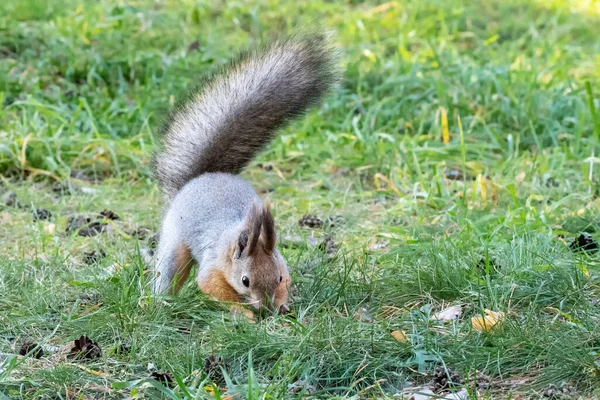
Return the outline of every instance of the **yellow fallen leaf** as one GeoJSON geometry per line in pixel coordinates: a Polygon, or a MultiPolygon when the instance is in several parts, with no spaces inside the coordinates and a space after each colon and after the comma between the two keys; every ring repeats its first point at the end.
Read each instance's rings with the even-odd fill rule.
{"type": "Polygon", "coordinates": [[[217,388],[213,385],[208,385],[203,387],[203,388],[209,395],[214,397],[216,393],[216,391],[218,391],[222,400],[232,400],[238,398],[239,394],[240,393],[237,393],[232,395],[225,393],[227,392],[227,388],[217,388]]]}
{"type": "Polygon", "coordinates": [[[448,123],[447,112],[444,106],[440,107],[441,116],[442,132],[442,140],[444,144],[449,144],[450,137],[449,134],[448,123]]]}
{"type": "Polygon", "coordinates": [[[592,277],[591,276],[590,272],[589,272],[585,266],[581,266],[579,267],[583,274],[588,278],[592,277]]]}
{"type": "Polygon", "coordinates": [[[499,39],[500,39],[500,36],[497,34],[492,36],[483,42],[484,46],[487,46],[494,43],[495,42],[499,39]]]}
{"type": "Polygon", "coordinates": [[[371,15],[383,12],[388,10],[389,9],[399,7],[399,3],[396,1],[392,1],[380,5],[368,11],[367,15],[371,15]]]}
{"type": "Polygon", "coordinates": [[[397,330],[393,331],[392,330],[391,334],[396,341],[404,343],[408,342],[408,338],[405,331],[397,330]]]}
{"type": "Polygon", "coordinates": [[[485,179],[482,175],[483,174],[478,174],[477,179],[479,186],[482,200],[485,201],[487,200],[487,191],[485,179]]]}
{"type": "Polygon", "coordinates": [[[108,374],[103,372],[90,369],[78,364],[72,364],[85,371],[91,374],[102,377],[106,377],[110,375],[108,374]]]}
{"type": "Polygon", "coordinates": [[[505,315],[501,312],[496,312],[486,309],[484,310],[485,316],[477,315],[471,318],[472,328],[480,332],[485,331],[489,331],[498,326],[504,319],[505,315]]]}
{"type": "Polygon", "coordinates": [[[510,67],[511,70],[520,70],[525,59],[525,55],[523,54],[521,54],[514,60],[510,67]]]}
{"type": "Polygon", "coordinates": [[[383,175],[379,173],[376,173],[374,177],[375,188],[376,187],[382,190],[383,186],[380,182],[384,182],[387,186],[389,190],[390,189],[400,196],[401,194],[399,190],[391,179],[389,179],[383,175]]]}
{"type": "Polygon", "coordinates": [[[215,395],[215,391],[214,386],[210,385],[206,385],[208,386],[204,386],[204,390],[210,395],[213,396],[215,395]]]}

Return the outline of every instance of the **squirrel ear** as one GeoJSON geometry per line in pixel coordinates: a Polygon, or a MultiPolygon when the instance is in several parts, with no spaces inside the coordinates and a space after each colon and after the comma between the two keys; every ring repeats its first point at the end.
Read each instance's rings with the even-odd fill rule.
{"type": "Polygon", "coordinates": [[[264,246],[264,250],[269,253],[272,252],[275,247],[276,241],[276,236],[274,219],[270,211],[270,206],[266,205],[263,209],[262,218],[262,222],[264,246]]]}
{"type": "Polygon", "coordinates": [[[235,258],[241,258],[242,254],[244,250],[247,246],[248,245],[249,235],[248,230],[245,229],[239,234],[235,248],[235,255],[234,253],[235,258]]]}
{"type": "Polygon", "coordinates": [[[254,202],[251,207],[246,217],[245,225],[246,227],[245,229],[248,235],[247,244],[247,254],[252,255],[256,250],[259,239],[261,232],[261,227],[263,223],[262,211],[262,207],[260,203],[254,202]]]}

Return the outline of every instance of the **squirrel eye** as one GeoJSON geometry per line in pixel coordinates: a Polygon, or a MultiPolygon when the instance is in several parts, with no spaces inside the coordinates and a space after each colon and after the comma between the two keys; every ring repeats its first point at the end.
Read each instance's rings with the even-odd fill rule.
{"type": "Polygon", "coordinates": [[[242,278],[242,282],[245,287],[249,287],[250,286],[250,282],[248,277],[247,276],[243,276],[242,278]]]}
{"type": "Polygon", "coordinates": [[[279,282],[282,282],[282,276],[280,276],[279,282]]]}

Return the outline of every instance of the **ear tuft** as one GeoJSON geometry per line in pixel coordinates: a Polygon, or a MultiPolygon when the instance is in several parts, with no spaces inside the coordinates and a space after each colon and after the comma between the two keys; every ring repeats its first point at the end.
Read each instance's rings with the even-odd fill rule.
{"type": "Polygon", "coordinates": [[[276,236],[274,219],[271,213],[270,209],[270,205],[266,204],[263,208],[262,213],[262,225],[263,233],[264,249],[267,253],[271,253],[274,250],[276,242],[276,236]]]}
{"type": "Polygon", "coordinates": [[[235,248],[235,255],[234,253],[235,258],[241,258],[242,254],[247,247],[248,246],[249,234],[247,229],[243,229],[239,234],[235,248]]]}
{"type": "Polygon", "coordinates": [[[255,253],[261,232],[261,227],[263,222],[262,213],[262,205],[258,202],[254,202],[251,206],[248,214],[246,217],[246,227],[249,233],[248,248],[248,254],[251,255],[255,253]]]}

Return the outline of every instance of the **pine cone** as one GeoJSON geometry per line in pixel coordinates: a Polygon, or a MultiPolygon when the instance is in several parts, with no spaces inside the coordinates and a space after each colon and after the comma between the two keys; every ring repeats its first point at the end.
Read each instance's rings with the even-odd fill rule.
{"type": "Polygon", "coordinates": [[[443,367],[437,367],[434,373],[432,383],[430,384],[430,388],[433,392],[438,394],[461,385],[462,385],[462,381],[458,375],[451,370],[443,367]]]}
{"type": "Polygon", "coordinates": [[[74,341],[74,345],[67,356],[69,358],[77,360],[90,359],[88,360],[99,358],[101,355],[101,350],[97,343],[94,342],[86,336],[82,336],[74,341]]]}
{"type": "Polygon", "coordinates": [[[307,215],[306,215],[298,221],[299,226],[302,227],[307,227],[312,229],[321,228],[323,225],[323,221],[319,218],[315,216],[307,215]]]}

